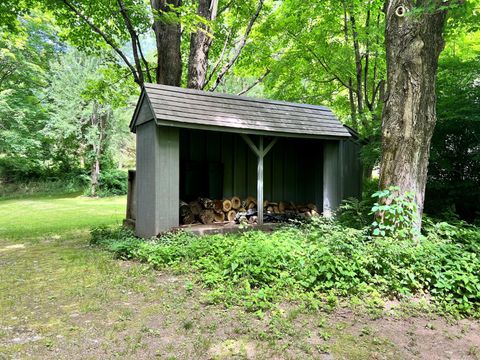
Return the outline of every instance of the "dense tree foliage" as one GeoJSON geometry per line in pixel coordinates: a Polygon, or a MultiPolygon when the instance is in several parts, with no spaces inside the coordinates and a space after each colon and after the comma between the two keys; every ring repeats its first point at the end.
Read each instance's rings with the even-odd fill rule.
{"type": "Polygon", "coordinates": [[[49,157],[48,150],[50,143],[48,138],[40,133],[47,121],[47,112],[42,103],[41,95],[42,89],[48,85],[48,75],[50,63],[56,56],[56,52],[61,50],[61,45],[58,41],[54,27],[50,23],[48,17],[37,14],[23,16],[19,21],[19,27],[11,31],[1,31],[0,36],[0,153],[0,163],[3,169],[8,168],[8,176],[17,179],[27,178],[40,175],[43,162],[49,157]]]}
{"type": "MultiPolygon", "coordinates": [[[[215,91],[238,93],[331,106],[343,122],[357,131],[366,144],[363,153],[365,175],[369,176],[380,160],[381,118],[386,93],[385,0],[353,0],[308,2],[297,0],[183,0],[157,0],[148,2],[135,0],[100,1],[82,0],[4,0],[0,6],[10,10],[0,12],[0,169],[3,180],[23,180],[37,178],[88,175],[95,184],[99,168],[110,169],[131,164],[133,151],[127,123],[139,86],[145,82],[157,82],[215,91]]],[[[448,3],[445,31],[446,51],[439,59],[438,100],[438,126],[432,141],[431,162],[427,193],[427,209],[450,208],[473,220],[476,210],[465,194],[472,188],[478,188],[478,37],[478,0],[448,3]],[[449,192],[437,207],[438,193],[449,192]]],[[[413,7],[409,16],[420,18],[432,10],[427,5],[425,13],[413,7]]]]}
{"type": "Polygon", "coordinates": [[[427,185],[426,208],[427,212],[445,216],[450,214],[458,213],[461,217],[472,221],[480,215],[480,66],[480,42],[477,36],[470,36],[457,37],[447,48],[440,65],[438,79],[438,88],[437,125],[433,136],[429,170],[429,181],[427,185]]]}

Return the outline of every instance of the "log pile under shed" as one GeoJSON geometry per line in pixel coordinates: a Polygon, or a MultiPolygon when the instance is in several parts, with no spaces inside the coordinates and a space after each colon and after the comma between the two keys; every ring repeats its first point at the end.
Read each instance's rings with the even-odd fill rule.
{"type": "MultiPolygon", "coordinates": [[[[221,200],[214,200],[206,198],[202,198],[189,202],[180,201],[180,223],[184,225],[224,223],[229,222],[238,224],[242,223],[257,224],[257,202],[255,197],[249,196],[243,199],[235,195],[234,197],[221,200]]],[[[265,200],[263,204],[265,223],[274,222],[284,222],[295,219],[299,220],[320,215],[316,205],[312,203],[306,204],[296,204],[290,201],[286,201],[274,202],[265,200]]]]}

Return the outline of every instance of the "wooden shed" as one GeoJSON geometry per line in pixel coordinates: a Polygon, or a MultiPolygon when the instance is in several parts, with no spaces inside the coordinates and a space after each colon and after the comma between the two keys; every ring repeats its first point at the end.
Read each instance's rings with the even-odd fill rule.
{"type": "MultiPolygon", "coordinates": [[[[344,198],[361,195],[360,145],[352,132],[341,124],[328,107],[276,101],[201,91],[154,84],[145,84],[136,107],[130,126],[132,132],[136,133],[136,174],[135,184],[130,192],[130,217],[135,219],[136,235],[143,237],[150,237],[179,226],[179,201],[200,197],[222,199],[236,195],[240,197],[255,196],[258,204],[263,204],[264,199],[282,200],[315,204],[326,215],[330,215],[344,198]]],[[[258,206],[258,223],[263,224],[263,206],[258,206]]]]}

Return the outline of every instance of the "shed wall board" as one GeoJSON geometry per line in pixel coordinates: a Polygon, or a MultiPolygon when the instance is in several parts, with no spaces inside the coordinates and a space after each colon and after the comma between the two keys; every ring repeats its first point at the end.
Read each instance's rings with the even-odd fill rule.
{"type": "Polygon", "coordinates": [[[342,199],[353,197],[360,198],[362,193],[362,169],[360,157],[361,145],[358,144],[351,140],[343,140],[341,143],[343,155],[342,167],[343,175],[343,184],[342,199]]]}
{"type": "Polygon", "coordinates": [[[137,173],[137,204],[136,235],[145,238],[155,236],[162,232],[179,225],[179,216],[178,212],[179,204],[179,130],[174,128],[157,127],[154,121],[150,121],[137,127],[137,149],[136,153],[137,173]]]}
{"type": "Polygon", "coordinates": [[[342,161],[342,147],[339,141],[326,141],[324,145],[323,176],[323,212],[324,216],[331,216],[333,211],[337,209],[340,204],[342,197],[342,171],[341,167],[342,161]]]}

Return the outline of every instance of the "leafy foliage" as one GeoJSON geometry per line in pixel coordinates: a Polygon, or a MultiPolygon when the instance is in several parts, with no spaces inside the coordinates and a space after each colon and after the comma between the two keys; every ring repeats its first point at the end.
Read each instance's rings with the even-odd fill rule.
{"type": "Polygon", "coordinates": [[[100,196],[123,195],[127,195],[128,181],[128,176],[126,171],[120,170],[105,170],[100,173],[99,184],[99,190],[98,195],[100,196]]]}
{"type": "Polygon", "coordinates": [[[447,48],[443,60],[440,64],[438,79],[438,101],[437,110],[438,118],[432,142],[425,207],[426,211],[440,218],[447,211],[455,212],[464,219],[472,222],[480,216],[480,104],[479,100],[480,94],[480,43],[477,36],[461,36],[447,48]]]}
{"type": "Polygon", "coordinates": [[[376,219],[372,224],[372,236],[390,237],[396,239],[411,239],[418,235],[418,230],[415,221],[417,214],[417,206],[414,200],[414,194],[411,192],[400,193],[400,187],[391,186],[387,189],[378,191],[371,196],[377,198],[377,202],[372,206],[371,213],[376,215],[376,219]]]}
{"type": "Polygon", "coordinates": [[[150,264],[156,268],[171,268],[183,271],[197,271],[200,280],[208,290],[206,297],[211,301],[221,301],[227,304],[241,304],[251,310],[262,310],[285,298],[304,300],[315,306],[331,306],[337,296],[348,296],[380,293],[386,296],[407,296],[428,293],[439,308],[454,314],[480,315],[480,260],[478,256],[478,240],[480,236],[480,229],[470,226],[429,223],[427,234],[418,243],[411,239],[393,239],[386,237],[377,237],[370,241],[366,230],[357,230],[341,226],[331,220],[319,219],[300,227],[288,227],[269,234],[255,231],[247,231],[241,234],[197,237],[185,232],[171,233],[156,239],[146,241],[136,238],[128,230],[99,228],[92,231],[92,244],[103,246],[120,258],[138,260],[150,264]]]}

